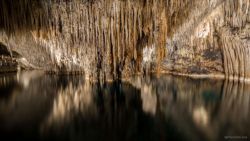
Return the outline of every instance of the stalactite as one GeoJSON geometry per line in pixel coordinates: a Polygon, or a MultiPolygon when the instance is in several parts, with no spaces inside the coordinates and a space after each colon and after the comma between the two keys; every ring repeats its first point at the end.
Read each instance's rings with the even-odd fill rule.
{"type": "MultiPolygon", "coordinates": [[[[97,77],[118,78],[135,73],[141,73],[143,69],[149,69],[149,71],[157,71],[161,72],[163,68],[172,71],[180,71],[184,73],[192,73],[192,69],[194,65],[205,68],[212,73],[224,71],[216,66],[222,66],[227,76],[237,76],[244,77],[248,76],[247,59],[249,54],[247,41],[250,35],[248,31],[248,26],[250,19],[250,4],[249,0],[208,0],[204,1],[200,0],[90,0],[36,0],[6,0],[0,2],[0,30],[11,36],[9,41],[11,45],[21,50],[29,46],[18,47],[17,43],[12,44],[13,40],[17,40],[23,34],[27,34],[32,33],[32,40],[37,48],[46,50],[47,55],[50,56],[50,66],[46,66],[46,70],[58,72],[72,72],[79,71],[83,72],[88,76],[97,77]],[[216,60],[209,63],[208,59],[204,59],[206,52],[218,50],[222,52],[223,59],[217,56],[216,60]],[[237,32],[242,33],[240,38],[232,32],[229,34],[221,34],[224,27],[235,30],[237,32]],[[171,67],[166,67],[166,62],[171,63],[171,67]],[[144,56],[153,54],[156,55],[154,57],[144,56]],[[150,62],[143,62],[144,59],[150,62]]],[[[29,58],[28,52],[25,55],[29,58]]]]}

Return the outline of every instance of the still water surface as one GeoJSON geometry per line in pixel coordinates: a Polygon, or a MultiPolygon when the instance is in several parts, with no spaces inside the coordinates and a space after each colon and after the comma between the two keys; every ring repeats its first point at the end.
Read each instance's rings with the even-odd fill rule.
{"type": "Polygon", "coordinates": [[[248,141],[250,137],[250,85],[243,83],[224,81],[220,80],[200,79],[196,80],[188,78],[165,75],[159,76],[135,77],[126,82],[115,82],[103,84],[90,83],[84,80],[82,76],[70,76],[46,75],[36,72],[27,72],[20,74],[10,74],[0,75],[0,137],[12,140],[75,140],[117,141],[128,140],[126,141],[140,140],[144,141],[153,140],[161,141],[166,140],[200,141],[227,140],[231,138],[240,138],[248,141]]]}

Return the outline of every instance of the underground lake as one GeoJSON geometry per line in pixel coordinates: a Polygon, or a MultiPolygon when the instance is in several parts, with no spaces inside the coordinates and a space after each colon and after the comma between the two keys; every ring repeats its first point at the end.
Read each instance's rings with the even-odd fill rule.
{"type": "Polygon", "coordinates": [[[0,74],[0,133],[2,138],[7,138],[13,140],[103,140],[111,141],[116,140],[192,140],[196,141],[238,139],[248,140],[250,134],[249,130],[250,124],[250,84],[226,80],[206,79],[194,79],[186,77],[167,75],[159,75],[136,76],[125,81],[118,81],[102,83],[90,82],[83,79],[82,75],[52,75],[34,71],[14,74],[0,74]]]}

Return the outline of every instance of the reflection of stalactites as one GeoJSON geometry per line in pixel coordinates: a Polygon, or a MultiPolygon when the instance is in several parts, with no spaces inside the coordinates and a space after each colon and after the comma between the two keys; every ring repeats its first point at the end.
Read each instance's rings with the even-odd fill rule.
{"type": "Polygon", "coordinates": [[[144,112],[146,113],[150,113],[150,114],[154,115],[156,114],[157,102],[157,95],[152,86],[152,85],[143,84],[141,88],[141,97],[143,104],[142,104],[144,112]]]}
{"type": "Polygon", "coordinates": [[[235,118],[235,120],[243,119],[247,119],[250,113],[250,96],[249,92],[250,90],[250,86],[248,83],[233,81],[227,80],[224,82],[221,107],[223,112],[232,114],[232,118],[235,118]],[[241,114],[240,115],[236,113],[239,113],[239,109],[241,114]]]}
{"type": "Polygon", "coordinates": [[[145,113],[153,115],[157,114],[156,113],[158,101],[156,88],[155,90],[154,88],[154,82],[150,80],[152,79],[149,77],[142,78],[139,76],[135,76],[131,78],[126,81],[130,84],[134,87],[134,88],[139,89],[141,93],[140,94],[142,102],[142,108],[145,113]]]}
{"type": "Polygon", "coordinates": [[[209,123],[209,116],[207,110],[203,107],[196,107],[198,108],[194,108],[193,111],[193,119],[195,123],[199,126],[207,126],[209,123]]]}
{"type": "Polygon", "coordinates": [[[18,83],[20,83],[24,88],[28,88],[30,85],[30,83],[33,79],[41,77],[44,73],[42,72],[34,71],[32,72],[24,72],[20,74],[19,72],[18,75],[18,83]]]}
{"type": "Polygon", "coordinates": [[[71,84],[68,85],[65,89],[61,89],[58,93],[58,97],[54,100],[53,107],[53,109],[48,118],[42,127],[43,130],[45,128],[56,127],[62,124],[60,123],[65,123],[70,122],[71,118],[72,118],[76,115],[82,114],[83,115],[89,115],[94,117],[96,114],[96,109],[93,102],[93,98],[94,96],[92,92],[91,85],[90,83],[86,82],[83,86],[75,87],[71,84]]]}

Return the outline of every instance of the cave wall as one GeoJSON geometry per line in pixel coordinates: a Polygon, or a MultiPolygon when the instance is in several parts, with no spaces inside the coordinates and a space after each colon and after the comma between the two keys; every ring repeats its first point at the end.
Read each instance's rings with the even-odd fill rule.
{"type": "Polygon", "coordinates": [[[166,61],[166,69],[172,68],[173,71],[183,73],[191,74],[195,73],[202,74],[222,74],[229,78],[244,78],[249,77],[249,70],[248,66],[249,54],[248,47],[249,49],[250,17],[249,0],[221,0],[199,1],[197,0],[192,7],[187,17],[178,28],[174,32],[171,37],[167,39],[167,48],[170,52],[169,57],[166,61]]]}
{"type": "Polygon", "coordinates": [[[213,75],[220,74],[228,77],[243,78],[249,77],[250,70],[248,63],[250,35],[250,4],[249,0],[144,0],[46,0],[42,1],[22,0],[0,1],[0,41],[23,56],[34,66],[48,71],[59,72],[84,72],[87,78],[97,78],[112,79],[126,77],[136,73],[155,72],[175,72],[185,74],[198,74],[213,75]]]}

